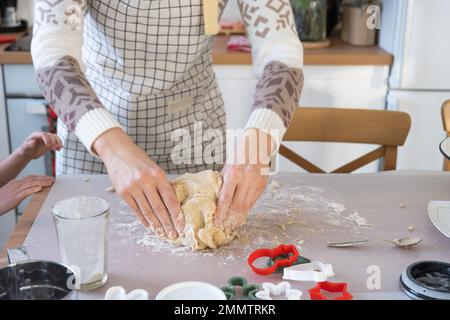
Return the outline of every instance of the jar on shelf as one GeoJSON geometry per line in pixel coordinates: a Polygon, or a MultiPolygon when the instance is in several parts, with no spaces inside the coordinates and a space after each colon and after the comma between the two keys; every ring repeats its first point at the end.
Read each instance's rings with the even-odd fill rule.
{"type": "Polygon", "coordinates": [[[345,0],[342,4],[343,19],[342,22],[341,39],[348,44],[356,46],[371,46],[376,44],[376,38],[377,30],[379,27],[381,16],[381,2],[377,0],[345,0]]]}
{"type": "Polygon", "coordinates": [[[327,0],[291,0],[296,24],[297,31],[301,40],[307,42],[319,42],[327,40],[327,0]]]}

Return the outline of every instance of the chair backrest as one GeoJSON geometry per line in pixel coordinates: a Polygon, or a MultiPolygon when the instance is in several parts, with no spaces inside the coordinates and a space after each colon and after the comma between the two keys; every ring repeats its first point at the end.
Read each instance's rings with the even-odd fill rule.
{"type": "MultiPolygon", "coordinates": [[[[442,111],[442,118],[444,131],[447,133],[447,137],[450,137],[450,100],[448,100],[443,103],[441,111],[442,111]]],[[[444,171],[450,171],[450,160],[444,157],[444,171]]]]}
{"type": "MultiPolygon", "coordinates": [[[[350,173],[376,160],[383,158],[382,171],[396,170],[397,148],[405,143],[411,124],[411,117],[406,113],[393,111],[358,109],[326,108],[309,108],[301,107],[295,113],[283,141],[337,142],[368,144],[379,145],[377,149],[362,156],[333,171],[333,173],[350,173]]],[[[325,173],[325,171],[313,164],[285,146],[280,145],[280,154],[309,172],[316,173],[325,173]]]]}

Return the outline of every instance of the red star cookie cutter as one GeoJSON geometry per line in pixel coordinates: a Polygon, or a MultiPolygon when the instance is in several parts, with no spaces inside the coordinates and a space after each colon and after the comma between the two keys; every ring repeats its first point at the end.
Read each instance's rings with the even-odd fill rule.
{"type": "Polygon", "coordinates": [[[264,249],[259,249],[251,253],[248,258],[248,264],[256,274],[263,275],[269,275],[273,273],[280,267],[285,267],[292,266],[297,260],[299,256],[297,249],[294,245],[281,245],[275,248],[271,249],[262,248],[264,249]],[[266,268],[259,268],[254,266],[253,264],[257,259],[267,257],[271,258],[274,262],[272,265],[266,268]],[[281,259],[275,259],[279,257],[284,257],[281,259]]]}
{"type": "Polygon", "coordinates": [[[317,283],[316,287],[309,289],[310,299],[313,300],[350,300],[354,297],[347,291],[347,283],[334,283],[326,281],[324,282],[317,283]],[[322,291],[326,291],[332,293],[341,293],[341,295],[336,297],[332,299],[328,299],[326,296],[322,294],[322,291]]]}

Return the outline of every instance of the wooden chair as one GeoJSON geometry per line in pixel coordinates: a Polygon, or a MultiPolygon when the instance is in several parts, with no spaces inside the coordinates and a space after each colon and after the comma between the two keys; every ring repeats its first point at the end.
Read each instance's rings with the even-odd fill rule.
{"type": "MultiPolygon", "coordinates": [[[[301,108],[297,110],[285,135],[283,141],[337,142],[371,144],[381,146],[374,150],[336,169],[331,173],[350,173],[378,159],[383,158],[382,171],[396,170],[397,148],[405,143],[411,124],[411,118],[407,113],[381,110],[370,110],[331,108],[301,108]]],[[[307,171],[313,173],[326,173],[321,169],[282,144],[279,153],[307,171]]]]}
{"type": "MultiPolygon", "coordinates": [[[[447,134],[447,137],[450,137],[450,100],[447,100],[447,101],[443,103],[441,111],[442,111],[442,117],[444,130],[447,134]]],[[[444,168],[443,166],[444,171],[450,171],[450,160],[444,157],[444,168]]]]}

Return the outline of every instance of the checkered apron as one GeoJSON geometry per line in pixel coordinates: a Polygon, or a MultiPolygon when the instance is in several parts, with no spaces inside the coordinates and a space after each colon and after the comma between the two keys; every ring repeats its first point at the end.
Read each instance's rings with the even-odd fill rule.
{"type": "MultiPolygon", "coordinates": [[[[89,7],[85,19],[83,57],[86,68],[86,75],[103,105],[121,124],[133,141],[168,173],[194,172],[206,169],[220,169],[220,164],[209,165],[193,158],[191,162],[177,165],[171,161],[171,152],[177,142],[172,141],[172,132],[178,128],[188,129],[193,137],[194,123],[201,124],[203,132],[209,128],[225,131],[225,121],[224,104],[212,67],[211,51],[213,38],[204,34],[204,22],[202,12],[202,0],[93,0],[88,2],[89,7]]],[[[91,155],[73,133],[69,132],[63,123],[58,121],[58,133],[64,144],[64,148],[57,156],[57,174],[94,173],[107,173],[101,160],[91,155]]],[[[192,141],[192,151],[196,147],[192,141]]],[[[200,142],[204,147],[208,142],[200,142]]]]}

